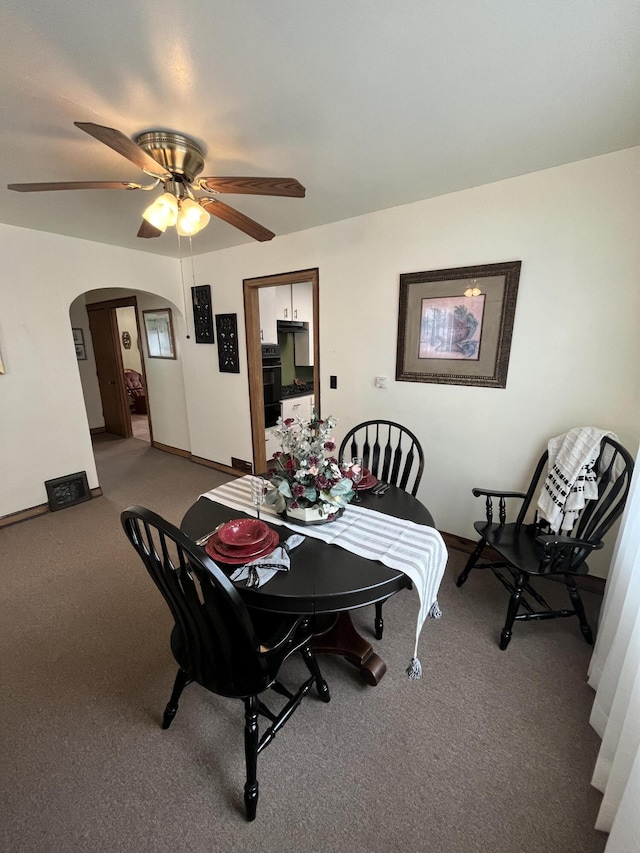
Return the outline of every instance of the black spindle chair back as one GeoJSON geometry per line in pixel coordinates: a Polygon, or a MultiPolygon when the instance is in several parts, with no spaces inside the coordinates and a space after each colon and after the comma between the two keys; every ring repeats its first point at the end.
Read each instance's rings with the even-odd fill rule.
{"type": "Polygon", "coordinates": [[[353,427],[344,438],[339,449],[339,459],[345,463],[354,457],[362,457],[364,465],[379,480],[387,482],[415,496],[417,492],[424,470],[424,454],[418,439],[411,431],[399,424],[388,420],[370,420],[353,427]]]}

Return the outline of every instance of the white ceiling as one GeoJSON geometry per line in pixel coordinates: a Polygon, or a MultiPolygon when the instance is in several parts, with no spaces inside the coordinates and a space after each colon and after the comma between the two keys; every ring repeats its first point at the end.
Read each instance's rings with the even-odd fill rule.
{"type": "MultiPolygon", "coordinates": [[[[8,182],[103,180],[145,181],[145,176],[125,159],[73,126],[75,120],[112,126],[132,137],[148,129],[169,129],[190,135],[206,146],[205,175],[294,176],[307,188],[306,199],[225,195],[225,201],[280,235],[640,144],[640,4],[635,0],[229,0],[111,0],[102,4],[77,0],[4,0],[0,14],[0,151],[0,222],[173,256],[180,254],[174,228],[156,240],[137,239],[136,233],[151,193],[103,190],[19,194],[5,189],[8,182]]],[[[193,252],[205,252],[253,241],[237,229],[212,217],[209,227],[193,239],[193,252]]]]}

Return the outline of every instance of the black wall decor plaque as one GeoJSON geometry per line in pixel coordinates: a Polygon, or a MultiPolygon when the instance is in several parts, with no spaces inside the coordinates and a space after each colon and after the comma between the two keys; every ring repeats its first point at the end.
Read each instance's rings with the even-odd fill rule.
{"type": "Polygon", "coordinates": [[[191,288],[193,308],[194,321],[195,343],[214,344],[213,321],[211,298],[211,290],[210,285],[195,286],[191,288]]]}
{"type": "Polygon", "coordinates": [[[220,372],[240,373],[238,347],[237,322],[237,314],[233,313],[231,314],[216,314],[216,328],[218,340],[218,348],[219,368],[220,372]]]}
{"type": "Polygon", "coordinates": [[[51,511],[56,511],[91,499],[86,473],[85,471],[46,481],[45,486],[47,491],[49,506],[51,511]]]}

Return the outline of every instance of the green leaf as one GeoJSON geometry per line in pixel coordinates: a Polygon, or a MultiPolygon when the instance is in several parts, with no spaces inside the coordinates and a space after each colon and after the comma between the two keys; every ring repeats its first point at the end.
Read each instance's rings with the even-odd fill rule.
{"type": "Polygon", "coordinates": [[[343,496],[348,493],[353,491],[352,482],[349,478],[344,478],[337,482],[330,490],[330,495],[335,496],[343,496]]]}

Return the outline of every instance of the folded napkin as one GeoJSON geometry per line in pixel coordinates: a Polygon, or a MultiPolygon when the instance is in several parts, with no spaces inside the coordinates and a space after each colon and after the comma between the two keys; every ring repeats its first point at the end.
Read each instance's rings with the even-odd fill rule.
{"type": "Polygon", "coordinates": [[[279,571],[289,572],[290,568],[290,561],[289,552],[304,541],[304,536],[295,533],[283,543],[281,543],[269,554],[256,559],[242,566],[234,571],[231,576],[231,580],[235,582],[246,580],[246,587],[260,587],[266,583],[279,571]]]}

